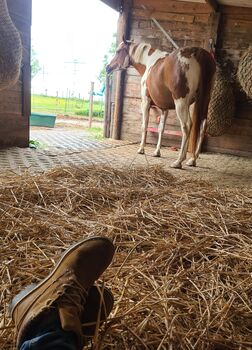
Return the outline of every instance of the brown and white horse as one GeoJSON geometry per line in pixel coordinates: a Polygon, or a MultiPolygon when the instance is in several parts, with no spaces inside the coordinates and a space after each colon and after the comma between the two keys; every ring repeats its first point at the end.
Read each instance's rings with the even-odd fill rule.
{"type": "Polygon", "coordinates": [[[190,133],[192,131],[191,145],[192,157],[188,160],[187,165],[196,166],[196,160],[199,154],[201,146],[206,129],[206,120],[211,91],[216,68],[215,62],[212,56],[206,50],[196,47],[186,47],[176,50],[169,54],[159,50],[155,50],[148,44],[144,43],[136,44],[132,42],[124,40],[117,49],[115,55],[106,68],[108,74],[116,69],[126,69],[132,64],[142,77],[141,81],[142,115],[142,135],[140,147],[138,153],[143,154],[146,141],[150,107],[154,105],[161,110],[161,115],[158,130],[158,141],[154,156],[160,156],[160,151],[162,138],[169,109],[175,109],[180,122],[182,133],[182,140],[179,155],[177,160],[171,164],[171,167],[178,168],[182,168],[182,163],[186,158],[190,133]],[[194,111],[190,116],[189,106],[195,102],[194,111]]]}

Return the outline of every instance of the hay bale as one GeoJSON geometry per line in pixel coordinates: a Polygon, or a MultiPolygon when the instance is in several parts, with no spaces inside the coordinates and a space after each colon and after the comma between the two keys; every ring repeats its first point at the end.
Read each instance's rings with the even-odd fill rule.
{"type": "Polygon", "coordinates": [[[239,82],[242,88],[247,95],[248,97],[252,99],[252,46],[250,46],[244,53],[241,59],[240,60],[238,67],[237,76],[239,82]]]}
{"type": "Polygon", "coordinates": [[[39,176],[15,176],[0,182],[0,227],[1,231],[0,244],[1,304],[0,349],[13,350],[14,338],[13,326],[7,314],[7,303],[22,287],[46,276],[62,252],[70,245],[88,235],[106,235],[114,241],[116,248],[114,261],[103,277],[105,283],[112,291],[115,297],[115,305],[108,323],[101,329],[93,347],[87,345],[87,349],[115,349],[119,350],[152,349],[246,349],[252,346],[251,335],[252,286],[251,271],[251,228],[252,192],[244,189],[219,189],[205,182],[193,181],[176,182],[170,173],[158,167],[116,169],[104,166],[87,166],[89,167],[57,169],[39,176]]]}
{"type": "Polygon", "coordinates": [[[207,133],[211,136],[220,136],[226,133],[228,129],[231,125],[235,110],[235,98],[233,90],[232,82],[228,79],[227,75],[219,65],[217,65],[216,76],[212,92],[208,110],[207,125],[207,133]]]}

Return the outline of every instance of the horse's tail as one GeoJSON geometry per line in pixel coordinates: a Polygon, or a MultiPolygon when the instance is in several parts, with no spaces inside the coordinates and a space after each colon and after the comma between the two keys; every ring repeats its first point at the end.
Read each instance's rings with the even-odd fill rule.
{"type": "Polygon", "coordinates": [[[192,116],[192,126],[190,136],[189,147],[189,151],[194,155],[196,150],[197,145],[197,141],[199,137],[201,125],[203,121],[207,118],[208,109],[209,101],[210,103],[211,92],[214,81],[216,67],[215,62],[213,58],[206,50],[200,49],[197,54],[196,58],[200,65],[201,72],[200,74],[199,85],[196,97],[193,111],[192,116]]]}

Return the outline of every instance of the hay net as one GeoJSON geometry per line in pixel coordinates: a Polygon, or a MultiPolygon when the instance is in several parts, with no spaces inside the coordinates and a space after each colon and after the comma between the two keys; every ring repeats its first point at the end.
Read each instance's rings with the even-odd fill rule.
{"type": "Polygon", "coordinates": [[[240,84],[243,90],[251,100],[252,98],[252,44],[244,53],[240,60],[238,67],[237,73],[237,77],[240,84]]]}
{"type": "Polygon", "coordinates": [[[12,21],[11,17],[10,17],[6,0],[0,0],[0,58],[0,91],[9,87],[17,82],[20,73],[22,58],[22,46],[21,37],[19,32],[12,21]]]}
{"type": "Polygon", "coordinates": [[[226,133],[232,124],[234,116],[235,110],[235,97],[233,89],[233,85],[231,76],[226,72],[220,64],[217,64],[216,76],[212,91],[208,110],[207,123],[207,131],[208,135],[213,136],[220,136],[226,133]]]}

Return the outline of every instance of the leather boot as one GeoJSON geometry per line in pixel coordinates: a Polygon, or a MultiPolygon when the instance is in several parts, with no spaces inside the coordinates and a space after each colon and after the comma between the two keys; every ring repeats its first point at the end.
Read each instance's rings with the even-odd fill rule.
{"type": "Polygon", "coordinates": [[[82,333],[86,342],[95,335],[96,329],[100,327],[107,319],[109,315],[112,310],[114,304],[114,300],[113,295],[109,289],[103,286],[92,286],[89,291],[85,307],[84,306],[84,311],[81,317],[82,329],[82,333]]]}
{"type": "Polygon", "coordinates": [[[102,237],[90,237],[76,244],[68,249],[63,255],[51,273],[34,288],[20,299],[13,307],[12,312],[12,317],[15,323],[17,334],[17,348],[22,343],[27,333],[30,332],[36,320],[43,312],[52,308],[57,308],[60,319],[62,330],[75,332],[79,348],[83,345],[82,318],[85,313],[85,306],[89,290],[95,282],[111,263],[114,253],[114,248],[113,244],[108,238],[102,237]]]}

